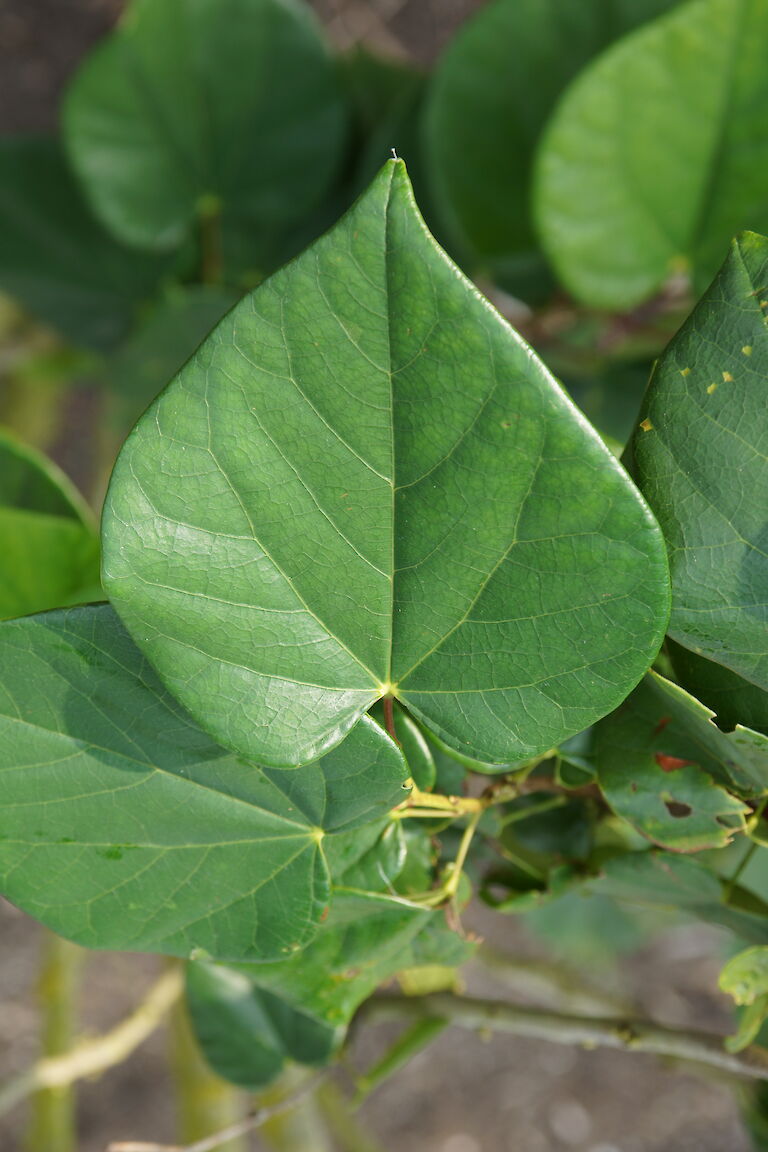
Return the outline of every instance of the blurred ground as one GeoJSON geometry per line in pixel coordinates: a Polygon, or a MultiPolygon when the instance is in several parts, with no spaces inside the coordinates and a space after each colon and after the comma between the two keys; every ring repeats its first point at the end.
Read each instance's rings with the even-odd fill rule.
{"type": "MultiPolygon", "coordinates": [[[[506,1037],[487,1040],[456,1030],[448,1033],[370,1099],[363,1112],[383,1147],[401,1152],[746,1152],[750,1149],[732,1095],[714,1084],[685,1076],[649,1058],[600,1051],[585,1052],[506,1037]]],[[[0,132],[40,131],[55,126],[57,96],[74,64],[120,13],[121,0],[0,0],[0,132]]],[[[670,1024],[726,1030],[731,1026],[724,1003],[713,994],[721,956],[718,934],[710,928],[673,929],[616,970],[598,971],[597,981],[620,988],[643,1012],[670,1024]]],[[[173,1140],[173,1113],[163,1034],[158,1032],[129,1063],[82,1087],[80,1104],[81,1152],[103,1152],[109,1139],[173,1140]]],[[[313,4],[340,48],[363,40],[385,51],[429,63],[478,0],[316,0],[313,4]]],[[[34,984],[41,930],[30,920],[0,900],[0,1082],[25,1068],[36,1055],[37,1035],[34,984]]],[[[82,1010],[84,1031],[102,1031],[131,1010],[159,967],[156,958],[99,953],[88,960],[82,1010]]],[[[510,952],[537,955],[518,921],[502,920],[495,942],[510,952]]],[[[0,1120],[0,1152],[22,1150],[22,1108],[0,1120]]],[[[359,1041],[360,1056],[370,1060],[382,1043],[381,1036],[359,1041]]],[[[484,994],[503,993],[503,988],[474,975],[470,987],[484,994]]],[[[475,914],[478,929],[486,931],[488,919],[475,914]]]]}
{"type": "MultiPolygon", "coordinates": [[[[692,1078],[649,1057],[602,1051],[587,1052],[511,1037],[484,1038],[457,1030],[448,1032],[372,1096],[362,1113],[384,1152],[580,1152],[751,1152],[732,1095],[715,1083],[692,1078]]],[[[640,1012],[680,1026],[726,1031],[731,1025],[725,1004],[713,994],[721,955],[718,930],[700,927],[671,930],[617,969],[601,969],[591,975],[605,991],[628,993],[640,1012]]],[[[173,1141],[173,1110],[164,1032],[159,1031],[124,1065],[81,1087],[79,1110],[82,1152],[103,1152],[110,1139],[173,1141]]],[[[35,1056],[37,1031],[34,985],[40,929],[25,916],[0,900],[0,1082],[26,1067],[35,1056]]],[[[113,1025],[137,1003],[159,967],[157,958],[109,953],[88,957],[82,1011],[84,1030],[92,1034],[113,1025]]],[[[534,961],[541,954],[516,921],[474,911],[471,927],[494,932],[496,945],[534,961]]],[[[21,1152],[22,1107],[0,1120],[1,1152],[21,1152]]],[[[358,1038],[354,1057],[362,1068],[380,1054],[388,1034],[379,1029],[358,1038]]],[[[505,996],[505,985],[476,970],[469,970],[469,989],[477,994],[505,996]]],[[[254,1134],[252,1152],[262,1152],[263,1146],[254,1134]]]]}

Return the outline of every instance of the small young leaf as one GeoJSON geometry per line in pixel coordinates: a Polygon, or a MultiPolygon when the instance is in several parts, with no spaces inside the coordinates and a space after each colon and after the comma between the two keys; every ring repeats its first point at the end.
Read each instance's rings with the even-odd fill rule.
{"type": "Polygon", "coordinates": [[[487,762],[504,764],[538,755],[617,705],[656,653],[667,618],[666,560],[658,528],[621,468],[526,346],[455,268],[430,237],[416,209],[402,162],[392,160],[335,229],[234,308],[140,421],[123,448],[113,474],[103,522],[105,580],[115,607],[168,686],[217,740],[260,762],[283,765],[309,760],[338,743],[369,706],[388,691],[448,745],[487,762]]]}
{"type": "Polygon", "coordinates": [[[309,8],[298,0],[134,0],[114,33],[91,54],[75,77],[64,106],[64,129],[70,156],[98,215],[123,241],[149,248],[171,247],[182,240],[197,217],[221,209],[223,230],[231,223],[258,264],[260,246],[271,247],[274,232],[299,222],[324,195],[341,161],[345,134],[344,113],[332,61],[324,46],[309,8]]]}
{"type": "Polygon", "coordinates": [[[618,42],[586,69],[569,88],[549,124],[541,145],[535,181],[536,211],[543,244],[566,288],[584,303],[614,311],[632,308],[654,294],[674,272],[691,268],[696,286],[703,288],[716,270],[723,250],[736,230],[768,226],[768,139],[763,112],[768,98],[768,13],[762,0],[694,0],[618,42]]]}
{"type": "Polygon", "coordinates": [[[768,947],[758,946],[748,949],[731,958],[722,970],[719,979],[720,990],[731,995],[737,1005],[746,1006],[746,1011],[741,1015],[737,1034],[726,1039],[725,1046],[731,1052],[741,1051],[754,1041],[768,1015],[768,947]]]}
{"type": "Polygon", "coordinates": [[[45,614],[0,625],[0,892],[64,936],[90,947],[154,951],[187,957],[197,948],[219,959],[260,959],[292,952],[310,941],[326,913],[330,894],[328,870],[322,848],[322,836],[373,822],[402,798],[406,766],[397,748],[374,722],[364,718],[340,748],[316,764],[293,772],[270,772],[228,754],[201,732],[166,692],[108,605],[45,614]]]}
{"type": "Polygon", "coordinates": [[[19,616],[82,600],[103,599],[99,577],[99,547],[97,534],[88,508],[64,474],[51,462],[4,431],[0,431],[0,618],[19,616]]]}
{"type": "Polygon", "coordinates": [[[765,509],[768,504],[768,422],[765,418],[765,381],[768,376],[768,239],[748,233],[736,240],[716,280],[658,362],[651,381],[632,446],[634,473],[662,527],[669,551],[674,601],[669,630],[673,639],[695,653],[723,665],[758,688],[768,689],[768,615],[765,602],[768,573],[765,509]]]}

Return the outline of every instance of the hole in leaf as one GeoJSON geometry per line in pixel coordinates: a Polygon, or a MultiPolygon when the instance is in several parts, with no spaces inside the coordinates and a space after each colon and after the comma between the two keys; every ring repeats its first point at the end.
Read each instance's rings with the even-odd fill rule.
{"type": "Polygon", "coordinates": [[[691,815],[692,809],[690,805],[672,800],[665,800],[664,803],[670,815],[674,818],[684,818],[691,815]]]}

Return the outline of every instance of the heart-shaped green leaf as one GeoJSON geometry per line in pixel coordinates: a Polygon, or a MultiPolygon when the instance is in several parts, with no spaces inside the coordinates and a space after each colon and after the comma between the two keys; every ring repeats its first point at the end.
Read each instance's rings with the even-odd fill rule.
{"type": "Polygon", "coordinates": [[[497,765],[539,754],[616,706],[637,681],[657,651],[668,614],[666,560],[658,528],[623,470],[528,348],[439,249],[422,224],[402,162],[392,160],[338,226],[234,309],[139,422],[119,455],[103,519],[104,575],[116,609],[169,688],[217,740],[265,764],[284,765],[309,760],[338,743],[374,701],[389,692],[452,747],[497,765]]]}
{"type": "Polygon", "coordinates": [[[0,287],[40,318],[58,329],[73,342],[102,350],[112,348],[127,332],[139,304],[153,293],[163,273],[169,271],[169,258],[139,253],[116,242],[94,218],[68,166],[58,141],[42,137],[3,139],[0,143],[0,287]]]}
{"type": "Polygon", "coordinates": [[[187,955],[198,948],[219,959],[261,959],[295,951],[312,938],[326,910],[331,890],[321,841],[326,834],[362,826],[384,814],[402,798],[406,767],[398,750],[378,725],[366,717],[339,749],[316,764],[293,772],[270,772],[229,755],[199,730],[164,690],[108,605],[45,614],[0,625],[0,892],[54,930],[89,947],[129,949],[187,955]]]}
{"type": "MultiPolygon", "coordinates": [[[[737,832],[744,831],[748,807],[712,779],[729,781],[731,773],[748,784],[752,783],[738,762],[741,750],[735,739],[716,729],[706,709],[676,686],[650,674],[617,711],[596,725],[594,746],[600,787],[613,810],[655,843],[676,851],[687,852],[726,846],[737,832]]],[[[768,741],[765,741],[764,779],[768,768],[768,741]]]]}
{"type": "Polygon", "coordinates": [[[768,422],[766,418],[765,380],[768,375],[768,239],[745,233],[735,243],[717,279],[660,359],[651,381],[632,446],[634,473],[662,528],[669,549],[673,596],[669,634],[680,644],[728,668],[760,689],[768,689],[768,611],[766,605],[768,535],[765,512],[768,502],[768,422]]]}
{"type": "Polygon", "coordinates": [[[298,0],[134,0],[114,33],[92,53],[76,76],[66,100],[64,127],[69,153],[97,213],[115,234],[128,242],[154,249],[178,244],[196,217],[221,208],[224,230],[231,223],[258,263],[261,247],[272,247],[275,231],[300,221],[325,193],[342,157],[346,120],[333,66],[308,6],[298,0]]]}
{"type": "Polygon", "coordinates": [[[0,618],[21,615],[83,600],[103,599],[99,579],[99,551],[98,538],[88,508],[65,476],[48,460],[7,433],[0,430],[0,618]]]}
{"type": "Polygon", "coordinates": [[[430,86],[425,121],[425,140],[429,169],[440,205],[454,232],[506,287],[527,299],[547,285],[546,264],[539,250],[530,213],[530,185],[533,156],[540,134],[563,88],[595,55],[631,29],[667,11],[676,0],[607,0],[578,4],[570,0],[493,0],[465,23],[440,60],[430,86]]]}
{"type": "Polygon", "coordinates": [[[566,93],[548,126],[538,158],[535,194],[537,216],[544,245],[565,286],[584,303],[613,310],[628,309],[648,298],[675,272],[692,270],[695,284],[703,289],[714,274],[732,234],[745,227],[763,229],[768,225],[768,141],[764,111],[768,98],[768,11],[762,0],[695,0],[618,42],[581,74],[566,93]]]}

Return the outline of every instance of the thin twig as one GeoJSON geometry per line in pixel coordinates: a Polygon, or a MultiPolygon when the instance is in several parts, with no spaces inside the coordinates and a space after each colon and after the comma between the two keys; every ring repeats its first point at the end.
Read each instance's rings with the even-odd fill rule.
{"type": "Polygon", "coordinates": [[[723,1037],[715,1034],[667,1028],[648,1021],[619,1017],[591,1017],[545,1011],[496,1001],[464,997],[448,993],[436,993],[421,998],[392,995],[376,996],[363,1005],[358,1018],[367,1021],[397,1019],[430,1016],[446,1019],[451,1025],[483,1031],[490,1030],[584,1047],[605,1047],[652,1054],[718,1070],[724,1076],[768,1081],[768,1050],[755,1046],[736,1054],[728,1053],[723,1046],[723,1037]]]}
{"type": "Polygon", "coordinates": [[[59,1087],[102,1072],[126,1059],[158,1026],[162,1018],[182,993],[181,971],[168,971],[151,988],[144,1000],[132,1014],[103,1036],[82,1042],[61,1056],[42,1059],[0,1089],[0,1116],[31,1093],[41,1088],[59,1087]]]}
{"type": "Polygon", "coordinates": [[[173,1145],[139,1142],[124,1142],[110,1143],[106,1152],[214,1152],[220,1145],[256,1129],[275,1117],[289,1111],[306,1096],[312,1093],[326,1077],[327,1072],[321,1072],[307,1080],[301,1085],[273,1105],[259,1108],[241,1121],[192,1144],[184,1145],[173,1145]]]}

